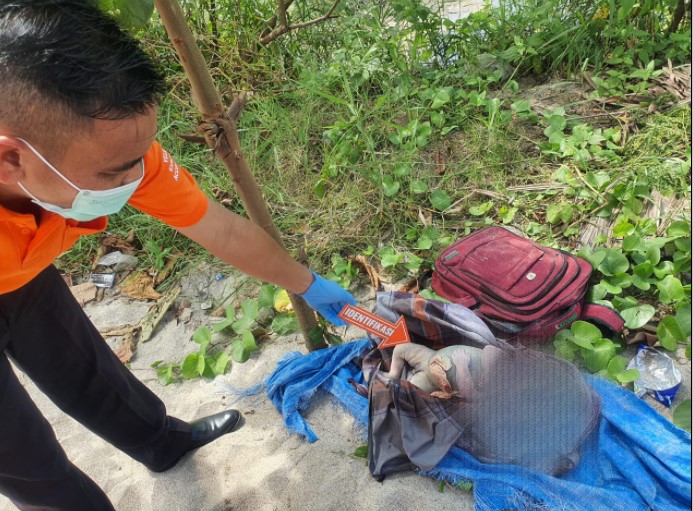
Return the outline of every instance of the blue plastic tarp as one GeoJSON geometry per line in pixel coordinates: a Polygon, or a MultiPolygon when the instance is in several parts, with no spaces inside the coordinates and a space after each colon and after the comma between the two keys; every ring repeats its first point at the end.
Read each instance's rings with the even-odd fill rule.
{"type": "MultiPolygon", "coordinates": [[[[675,426],[632,392],[594,376],[585,375],[586,380],[601,397],[602,415],[599,425],[585,443],[580,463],[574,470],[559,477],[553,477],[516,466],[481,463],[460,448],[453,447],[438,465],[425,475],[452,482],[469,481],[474,483],[475,509],[480,511],[557,509],[574,511],[657,510],[691,510],[691,437],[689,433],[675,426]]],[[[288,429],[312,442],[318,439],[301,414],[308,408],[311,398],[319,388],[331,393],[365,426],[368,420],[368,400],[354,391],[349,379],[363,383],[362,373],[353,360],[371,345],[368,339],[353,342],[304,355],[292,353],[283,358],[266,382],[267,395],[281,414],[288,429]]]]}

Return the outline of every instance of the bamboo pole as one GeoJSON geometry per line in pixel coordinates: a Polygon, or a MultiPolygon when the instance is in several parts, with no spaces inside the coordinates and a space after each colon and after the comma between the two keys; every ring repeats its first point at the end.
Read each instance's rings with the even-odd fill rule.
{"type": "MultiPolygon", "coordinates": [[[[285,246],[274,224],[261,192],[242,153],[235,121],[224,110],[223,104],[202,54],[196,43],[177,0],[154,0],[155,5],[171,41],[190,81],[193,99],[203,118],[203,129],[207,143],[214,150],[216,157],[220,159],[230,174],[244,206],[251,220],[260,226],[285,250],[285,246]]],[[[315,343],[310,340],[310,333],[317,325],[314,312],[299,296],[290,293],[290,299],[297,317],[307,349],[311,351],[328,346],[322,339],[315,343]]],[[[238,97],[230,109],[240,113],[244,98],[238,97]]]]}

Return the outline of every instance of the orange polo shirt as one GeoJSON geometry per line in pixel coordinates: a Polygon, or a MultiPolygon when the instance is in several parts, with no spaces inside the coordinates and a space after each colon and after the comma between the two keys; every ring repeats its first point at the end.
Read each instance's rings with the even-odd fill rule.
{"type": "MultiPolygon", "coordinates": [[[[69,249],[79,237],[103,231],[107,226],[107,217],[102,217],[86,222],[78,222],[41,209],[38,221],[34,215],[18,213],[0,206],[0,294],[15,290],[26,284],[47,267],[63,252],[69,249]]],[[[155,141],[144,158],[144,178],[128,203],[137,209],[161,220],[172,227],[186,227],[196,224],[207,211],[207,198],[188,171],[178,166],[168,153],[155,141]]]]}

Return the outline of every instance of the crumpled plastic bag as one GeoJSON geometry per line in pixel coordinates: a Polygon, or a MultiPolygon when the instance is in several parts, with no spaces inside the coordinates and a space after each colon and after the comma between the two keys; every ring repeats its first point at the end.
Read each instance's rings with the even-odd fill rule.
{"type": "Polygon", "coordinates": [[[670,407],[680,385],[682,377],[680,371],[675,367],[673,359],[663,352],[652,347],[641,347],[628,365],[628,369],[637,369],[640,373],[639,378],[634,381],[634,391],[637,396],[641,397],[647,393],[666,406],[670,407]]]}

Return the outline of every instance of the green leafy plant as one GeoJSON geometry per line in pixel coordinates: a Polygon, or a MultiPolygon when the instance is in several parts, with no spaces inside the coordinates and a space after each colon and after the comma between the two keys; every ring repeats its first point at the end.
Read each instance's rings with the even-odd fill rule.
{"type": "Polygon", "coordinates": [[[150,239],[146,241],[144,245],[149,255],[154,268],[160,271],[163,270],[166,264],[166,259],[172,251],[172,247],[167,247],[165,248],[155,241],[150,239]]]}
{"type": "Polygon", "coordinates": [[[228,355],[225,351],[221,351],[215,354],[210,354],[207,350],[211,342],[212,336],[212,332],[209,328],[203,327],[199,327],[193,335],[193,340],[200,346],[198,351],[187,355],[180,364],[163,363],[162,361],[153,362],[152,367],[156,369],[159,382],[163,385],[167,385],[181,379],[190,379],[198,377],[213,378],[218,375],[225,374],[229,363],[229,359],[228,355]]]}
{"type": "Polygon", "coordinates": [[[593,324],[583,321],[575,321],[569,329],[559,331],[554,340],[554,345],[557,355],[571,361],[575,360],[577,352],[581,354],[584,365],[590,371],[600,376],[623,384],[631,382],[638,378],[639,372],[633,369],[626,369],[627,360],[616,354],[622,349],[621,345],[603,337],[601,331],[593,324]]]}
{"type": "Polygon", "coordinates": [[[326,278],[336,282],[345,289],[349,288],[353,279],[359,272],[358,267],[354,267],[351,260],[346,259],[339,254],[334,253],[331,258],[332,268],[326,275],[326,278]]]}

